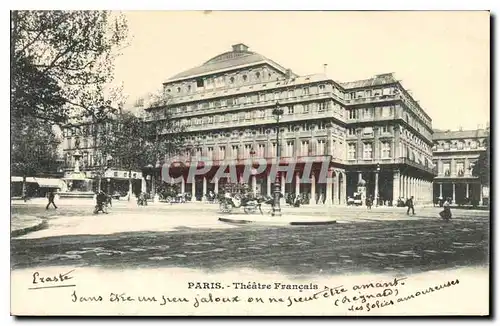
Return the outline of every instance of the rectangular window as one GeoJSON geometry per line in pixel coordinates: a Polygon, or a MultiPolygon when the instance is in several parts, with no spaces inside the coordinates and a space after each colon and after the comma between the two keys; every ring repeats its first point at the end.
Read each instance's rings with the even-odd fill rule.
{"type": "Polygon", "coordinates": [[[387,126],[382,126],[381,130],[381,134],[384,134],[389,133],[389,127],[387,126]]]}
{"type": "Polygon", "coordinates": [[[219,146],[218,157],[219,160],[224,160],[225,158],[225,146],[219,146]]]}
{"type": "Polygon", "coordinates": [[[348,147],[348,159],[356,159],[356,145],[354,144],[349,144],[348,147]]]}
{"type": "Polygon", "coordinates": [[[246,113],[245,111],[245,120],[251,120],[252,116],[252,112],[251,111],[247,111],[246,113]]]}
{"type": "Polygon", "coordinates": [[[356,135],[356,129],[354,128],[349,128],[348,131],[348,135],[356,135]]]}
{"type": "Polygon", "coordinates": [[[324,139],[318,139],[317,144],[317,151],[316,155],[325,155],[326,144],[326,140],[324,139]]]}
{"type": "Polygon", "coordinates": [[[325,112],[327,108],[327,104],[326,102],[323,102],[319,103],[318,113],[319,112],[325,112]]]}
{"type": "Polygon", "coordinates": [[[381,157],[385,159],[390,157],[391,146],[389,142],[383,142],[381,148],[381,157]]]}
{"type": "Polygon", "coordinates": [[[305,114],[311,113],[310,112],[310,105],[307,103],[303,105],[303,111],[301,111],[305,114]]]}
{"type": "Polygon", "coordinates": [[[295,114],[294,113],[294,107],[292,106],[288,106],[287,111],[288,109],[288,114],[291,115],[295,114]]]}
{"type": "Polygon", "coordinates": [[[258,144],[257,155],[257,157],[265,157],[265,144],[258,144]]]}
{"type": "Polygon", "coordinates": [[[309,87],[305,87],[304,89],[303,87],[303,95],[305,95],[305,96],[310,94],[310,92],[309,87]]]}
{"type": "Polygon", "coordinates": [[[303,140],[301,143],[301,152],[300,150],[301,156],[308,156],[309,154],[309,141],[307,140],[303,140]]]}
{"type": "Polygon", "coordinates": [[[451,173],[450,167],[450,163],[443,163],[443,173],[445,176],[449,176],[451,173]]]}
{"type": "Polygon", "coordinates": [[[288,92],[288,96],[289,98],[294,97],[294,93],[293,90],[289,90],[288,92]]]}
{"type": "Polygon", "coordinates": [[[356,109],[352,109],[350,110],[349,111],[349,119],[357,119],[356,109]]]}
{"type": "Polygon", "coordinates": [[[372,97],[372,90],[366,90],[366,96],[368,97],[372,97]]]}
{"type": "Polygon", "coordinates": [[[243,158],[249,158],[251,157],[252,145],[250,144],[246,144],[245,143],[244,148],[243,158]]]}
{"type": "Polygon", "coordinates": [[[232,148],[231,157],[233,159],[237,159],[238,157],[238,145],[232,145],[232,146],[231,150],[232,148]]]}
{"type": "Polygon", "coordinates": [[[326,88],[325,85],[319,85],[319,92],[325,92],[326,88]]]}
{"type": "Polygon", "coordinates": [[[372,144],[370,143],[364,143],[363,150],[363,158],[366,159],[371,159],[373,158],[372,154],[372,144]]]}
{"type": "Polygon", "coordinates": [[[462,162],[458,163],[456,163],[456,167],[457,175],[459,176],[463,176],[465,171],[464,167],[464,163],[462,162]]]}
{"type": "Polygon", "coordinates": [[[372,118],[372,109],[370,108],[365,108],[363,111],[363,116],[365,119],[369,119],[372,118]]]}
{"type": "Polygon", "coordinates": [[[208,116],[208,123],[211,124],[214,122],[214,117],[212,116],[208,116]]]}
{"type": "Polygon", "coordinates": [[[213,147],[207,147],[207,156],[211,161],[213,158],[213,147]]]}
{"type": "Polygon", "coordinates": [[[204,83],[203,79],[199,78],[201,79],[197,79],[196,81],[197,85],[198,88],[202,88],[204,87],[204,83]]]}
{"type": "Polygon", "coordinates": [[[392,108],[389,106],[384,106],[386,107],[382,107],[382,117],[390,117],[392,112],[392,108]]]}
{"type": "Polygon", "coordinates": [[[293,157],[294,155],[294,141],[287,141],[285,156],[288,157],[293,157]]]}

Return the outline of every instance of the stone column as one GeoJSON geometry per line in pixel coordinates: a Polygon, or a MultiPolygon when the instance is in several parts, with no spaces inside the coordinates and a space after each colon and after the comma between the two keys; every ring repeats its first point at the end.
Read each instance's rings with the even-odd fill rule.
{"type": "Polygon", "coordinates": [[[325,204],[328,205],[332,205],[332,183],[331,179],[333,176],[333,169],[329,168],[328,173],[328,177],[326,185],[326,193],[325,204]]]}
{"type": "Polygon", "coordinates": [[[206,197],[207,191],[207,180],[206,176],[203,176],[203,188],[202,201],[205,202],[207,201],[207,195],[206,197]]]}
{"type": "Polygon", "coordinates": [[[457,171],[456,170],[456,162],[454,158],[451,159],[450,170],[452,171],[450,171],[452,176],[456,175],[457,171]]]}
{"type": "Polygon", "coordinates": [[[196,195],[195,197],[196,191],[196,179],[194,176],[191,184],[191,201],[194,202],[196,201],[196,195]]]}
{"type": "Polygon", "coordinates": [[[295,175],[295,195],[299,195],[300,193],[300,177],[298,171],[295,175]]]}
{"type": "Polygon", "coordinates": [[[470,198],[469,197],[469,183],[466,183],[466,199],[470,198]]]}
{"type": "Polygon", "coordinates": [[[254,175],[252,175],[252,187],[253,195],[256,196],[257,192],[257,183],[256,176],[254,175]]]}
{"type": "Polygon", "coordinates": [[[479,201],[479,205],[482,205],[483,203],[483,194],[482,189],[482,185],[480,182],[479,187],[479,197],[480,195],[479,201]]]}
{"type": "Polygon", "coordinates": [[[145,178],[143,177],[142,176],[141,183],[141,192],[146,193],[147,191],[147,182],[145,178]]]}
{"type": "Polygon", "coordinates": [[[280,199],[280,205],[282,208],[285,204],[285,187],[286,183],[285,172],[281,172],[281,189],[282,197],[280,199]]]}
{"type": "Polygon", "coordinates": [[[379,188],[379,174],[377,170],[375,173],[375,185],[374,196],[375,206],[378,206],[379,188]]]}
{"type": "Polygon", "coordinates": [[[333,205],[339,205],[339,197],[340,193],[341,193],[339,184],[340,174],[338,171],[335,171],[335,175],[333,187],[333,205]]]}
{"type": "Polygon", "coordinates": [[[218,188],[219,184],[219,180],[218,178],[214,178],[214,193],[217,194],[219,193],[219,189],[218,188]]]}
{"type": "Polygon", "coordinates": [[[455,183],[452,184],[453,189],[452,198],[452,203],[455,204],[456,202],[456,194],[455,183]]]}
{"type": "Polygon", "coordinates": [[[271,196],[271,179],[269,173],[267,176],[266,185],[267,195],[270,196],[271,196]]]}
{"type": "Polygon", "coordinates": [[[442,198],[443,196],[443,184],[441,183],[439,183],[439,197],[442,198]]]}
{"type": "Polygon", "coordinates": [[[342,177],[342,182],[340,185],[340,175],[339,175],[340,193],[340,204],[345,205],[346,203],[346,192],[347,182],[346,175],[345,173],[341,173],[342,177]]]}
{"type": "Polygon", "coordinates": [[[399,171],[395,171],[393,177],[393,206],[397,205],[397,200],[401,197],[400,190],[400,173],[399,171]]]}
{"type": "Polygon", "coordinates": [[[182,176],[181,181],[181,192],[182,194],[185,193],[185,181],[184,176],[182,176]]]}
{"type": "Polygon", "coordinates": [[[284,197],[285,194],[285,185],[286,183],[285,172],[281,172],[281,183],[280,181],[281,185],[281,192],[284,197]]]}
{"type": "Polygon", "coordinates": [[[314,173],[312,173],[311,178],[311,195],[310,204],[312,205],[316,205],[316,178],[314,173]]]}

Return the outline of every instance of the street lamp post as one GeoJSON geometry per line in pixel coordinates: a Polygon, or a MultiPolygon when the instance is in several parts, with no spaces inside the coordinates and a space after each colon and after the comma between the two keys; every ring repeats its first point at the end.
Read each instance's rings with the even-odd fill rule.
{"type": "MultiPolygon", "coordinates": [[[[280,159],[280,138],[279,140],[280,129],[279,127],[280,117],[283,113],[283,109],[280,107],[279,102],[276,102],[276,106],[273,110],[272,113],[276,120],[276,160],[277,168],[279,167],[280,159]]],[[[274,187],[274,203],[273,207],[272,216],[281,216],[280,200],[281,194],[280,176],[278,170],[276,176],[274,187]]]]}
{"type": "MultiPolygon", "coordinates": [[[[107,170],[110,171],[111,165],[113,158],[111,155],[107,155],[106,159],[107,165],[107,170]]],[[[111,195],[111,180],[109,176],[108,175],[107,182],[107,194],[110,195],[111,195]]]]}
{"type": "Polygon", "coordinates": [[[380,166],[378,163],[376,167],[375,180],[375,205],[378,206],[379,204],[379,178],[380,166]]]}

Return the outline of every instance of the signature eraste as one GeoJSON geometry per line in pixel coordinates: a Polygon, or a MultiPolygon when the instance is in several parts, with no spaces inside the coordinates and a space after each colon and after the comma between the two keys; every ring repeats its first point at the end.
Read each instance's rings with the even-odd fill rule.
{"type": "Polygon", "coordinates": [[[65,273],[59,273],[56,275],[42,275],[39,271],[32,273],[32,284],[35,286],[28,288],[31,290],[52,288],[69,287],[75,287],[75,284],[68,284],[69,279],[70,281],[74,277],[70,275],[75,271],[71,270],[65,273]]]}

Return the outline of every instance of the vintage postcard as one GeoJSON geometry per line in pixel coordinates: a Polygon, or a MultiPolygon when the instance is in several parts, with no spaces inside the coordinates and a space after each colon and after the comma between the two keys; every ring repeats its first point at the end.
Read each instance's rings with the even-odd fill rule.
{"type": "Polygon", "coordinates": [[[286,11],[17,11],[11,11],[11,314],[18,316],[80,315],[241,316],[293,315],[298,316],[486,316],[490,314],[490,13],[486,11],[286,11]]]}

